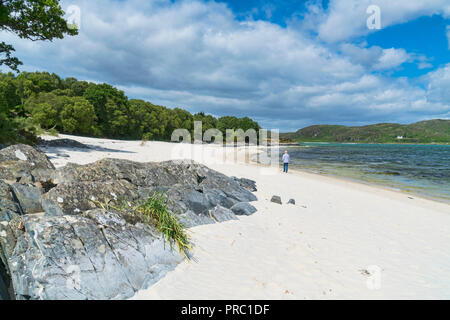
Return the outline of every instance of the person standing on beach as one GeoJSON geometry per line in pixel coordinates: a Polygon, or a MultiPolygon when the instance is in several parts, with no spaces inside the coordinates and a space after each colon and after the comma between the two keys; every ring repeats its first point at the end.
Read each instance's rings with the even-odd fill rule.
{"type": "Polygon", "coordinates": [[[286,150],[282,157],[284,167],[283,170],[284,173],[288,173],[288,168],[290,160],[290,157],[287,150],[286,150]]]}

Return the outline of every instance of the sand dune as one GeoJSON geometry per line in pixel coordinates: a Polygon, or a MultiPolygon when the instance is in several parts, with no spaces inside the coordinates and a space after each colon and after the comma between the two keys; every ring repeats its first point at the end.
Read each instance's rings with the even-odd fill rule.
{"type": "MultiPolygon", "coordinates": [[[[450,205],[389,190],[325,176],[293,171],[286,175],[279,172],[275,175],[262,174],[260,166],[252,164],[211,161],[223,148],[201,145],[192,147],[195,154],[211,155],[198,160],[227,175],[250,178],[257,181],[259,202],[253,203],[259,211],[252,216],[225,223],[195,227],[190,230],[195,244],[195,262],[184,262],[151,288],[138,292],[134,299],[390,299],[449,299],[450,293],[450,205]],[[269,202],[273,195],[280,195],[284,204],[280,205],[269,202]],[[285,204],[291,197],[296,200],[296,206],[285,204]]],[[[60,136],[98,147],[87,151],[51,148],[47,151],[56,167],[71,162],[86,164],[106,157],[128,159],[141,162],[170,160],[179,145],[159,142],[149,142],[142,146],[140,141],[118,141],[67,136],[60,136]],[[61,153],[68,154],[70,158],[62,157],[61,153]]],[[[226,155],[235,150],[227,147],[226,155]]]]}

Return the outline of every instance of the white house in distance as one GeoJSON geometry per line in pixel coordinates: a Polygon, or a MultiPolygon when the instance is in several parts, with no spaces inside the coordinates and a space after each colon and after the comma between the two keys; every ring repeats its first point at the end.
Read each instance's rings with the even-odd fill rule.
{"type": "Polygon", "coordinates": [[[402,136],[397,136],[397,140],[402,140],[405,138],[402,136]]]}

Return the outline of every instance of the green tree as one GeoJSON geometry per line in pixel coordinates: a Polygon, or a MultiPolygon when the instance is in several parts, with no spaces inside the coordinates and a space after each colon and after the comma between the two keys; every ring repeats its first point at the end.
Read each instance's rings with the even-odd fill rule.
{"type": "Polygon", "coordinates": [[[225,135],[227,129],[228,130],[229,129],[234,130],[238,128],[239,120],[237,117],[231,116],[225,116],[218,119],[217,128],[218,129],[225,135]]]}
{"type": "Polygon", "coordinates": [[[218,122],[216,118],[211,115],[207,115],[203,112],[199,112],[201,113],[198,113],[193,116],[195,122],[196,121],[201,121],[202,123],[202,133],[204,134],[207,130],[211,129],[215,129],[217,128],[217,124],[218,122]]]}
{"type": "Polygon", "coordinates": [[[75,134],[88,135],[92,133],[94,129],[93,127],[95,122],[96,118],[94,107],[90,102],[85,99],[81,97],[73,97],[68,99],[61,112],[60,117],[63,131],[70,134],[75,134]]]}
{"type": "Polygon", "coordinates": [[[223,117],[219,119],[201,112],[194,115],[187,111],[180,108],[171,109],[141,100],[128,100],[124,93],[111,85],[90,83],[72,78],[61,79],[59,76],[45,72],[23,72],[16,77],[13,73],[4,74],[0,72],[0,98],[2,105],[0,111],[2,122],[0,131],[4,133],[3,137],[10,136],[19,131],[29,135],[33,132],[32,125],[46,129],[54,129],[65,133],[89,135],[110,138],[139,139],[145,138],[149,140],[170,140],[174,129],[186,129],[192,133],[194,121],[202,121],[203,134],[208,129],[218,128],[225,133],[226,129],[259,129],[258,123],[247,117],[239,119],[232,116],[223,117]]]}
{"type": "Polygon", "coordinates": [[[50,92],[57,89],[63,89],[62,82],[60,77],[53,73],[51,74],[47,72],[33,72],[31,73],[27,72],[23,72],[17,77],[16,81],[20,84],[23,83],[23,98],[27,98],[34,94],[45,92],[50,92]]]}
{"type": "Polygon", "coordinates": [[[58,122],[58,117],[59,117],[57,109],[52,106],[51,104],[47,103],[39,103],[33,110],[33,119],[37,121],[37,122],[41,127],[45,129],[49,129],[56,126],[58,122]]]}
{"type": "Polygon", "coordinates": [[[164,107],[153,105],[154,104],[141,100],[130,100],[130,105],[133,128],[135,128],[135,132],[139,134],[141,138],[144,138],[148,140],[169,140],[167,127],[169,122],[169,116],[170,110],[164,107]]]}
{"type": "MultiPolygon", "coordinates": [[[[77,29],[68,26],[67,21],[63,18],[64,12],[61,7],[58,0],[2,0],[0,3],[0,31],[8,31],[17,34],[20,38],[27,39],[34,41],[40,40],[45,41],[50,41],[54,39],[61,39],[66,35],[74,35],[78,34],[77,29]]],[[[5,65],[17,72],[18,66],[22,64],[18,58],[12,56],[14,51],[14,47],[4,42],[0,42],[0,65],[5,65]]]]}
{"type": "Polygon", "coordinates": [[[85,81],[79,81],[75,78],[71,77],[64,79],[62,84],[65,89],[69,89],[73,91],[73,93],[77,96],[82,96],[85,92],[89,85],[89,83],[85,81]]]}
{"type": "Polygon", "coordinates": [[[98,126],[100,133],[106,137],[113,138],[124,138],[128,137],[131,125],[131,114],[129,102],[123,91],[121,91],[108,84],[96,84],[90,83],[82,96],[89,101],[94,106],[97,119],[98,119],[98,126]]]}
{"type": "Polygon", "coordinates": [[[55,127],[58,130],[62,130],[62,126],[59,115],[66,104],[68,104],[68,97],[55,95],[53,92],[48,93],[43,91],[42,93],[36,94],[27,99],[24,107],[25,111],[29,113],[35,122],[43,128],[47,129],[55,127]]]}
{"type": "Polygon", "coordinates": [[[192,114],[185,110],[178,108],[171,110],[165,109],[168,114],[168,122],[165,131],[164,140],[170,140],[172,135],[173,131],[177,129],[185,129],[191,132],[193,131],[193,118],[192,114]]]}
{"type": "Polygon", "coordinates": [[[21,104],[21,100],[19,95],[18,94],[17,89],[17,84],[14,76],[11,72],[7,74],[0,74],[0,89],[3,94],[9,108],[12,108],[17,106],[21,104]]]}
{"type": "Polygon", "coordinates": [[[4,84],[0,83],[0,143],[4,143],[7,142],[12,139],[11,135],[12,136],[14,132],[12,125],[12,123],[8,116],[9,109],[7,100],[5,94],[5,93],[2,87],[3,85],[4,84]]]}
{"type": "Polygon", "coordinates": [[[248,117],[243,117],[245,118],[240,118],[238,121],[238,129],[242,129],[244,132],[250,129],[252,129],[258,132],[260,128],[259,124],[248,117]]]}

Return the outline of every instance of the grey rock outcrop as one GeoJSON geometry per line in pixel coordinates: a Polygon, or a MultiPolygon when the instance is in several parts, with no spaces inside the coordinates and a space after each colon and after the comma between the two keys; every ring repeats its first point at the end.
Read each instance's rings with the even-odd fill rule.
{"type": "Polygon", "coordinates": [[[59,153],[55,156],[59,157],[64,158],[70,158],[70,155],[62,153],[59,153]]]}
{"type": "Polygon", "coordinates": [[[39,146],[42,147],[50,147],[69,148],[89,149],[89,146],[88,146],[77,141],[72,139],[68,139],[64,138],[65,139],[60,139],[48,140],[40,139],[39,142],[39,146]]]}
{"type": "Polygon", "coordinates": [[[11,190],[16,199],[17,202],[20,207],[21,211],[25,214],[29,214],[38,213],[43,211],[41,203],[41,198],[44,191],[42,188],[32,185],[28,185],[17,183],[11,184],[11,190]]]}
{"type": "Polygon", "coordinates": [[[240,179],[236,177],[232,177],[232,179],[233,179],[239,183],[240,185],[246,189],[251,192],[256,192],[257,190],[256,182],[252,180],[244,178],[240,178],[240,179]]]}
{"type": "Polygon", "coordinates": [[[138,163],[126,160],[110,159],[105,159],[85,166],[70,164],[63,168],[57,170],[56,177],[54,181],[57,186],[44,195],[42,199],[47,199],[60,206],[64,214],[71,215],[98,207],[97,201],[106,202],[112,201],[119,204],[125,201],[135,202],[143,199],[158,191],[164,191],[170,200],[169,205],[170,209],[179,216],[182,222],[188,227],[215,222],[208,212],[218,206],[229,208],[240,202],[249,202],[257,200],[256,196],[232,179],[202,165],[188,161],[171,161],[159,163],[138,163]]]}
{"type": "Polygon", "coordinates": [[[238,220],[238,219],[233,211],[219,205],[210,211],[210,213],[211,217],[217,222],[223,222],[231,220],[238,220]]]}
{"type": "Polygon", "coordinates": [[[157,281],[182,260],[181,256],[173,250],[165,249],[164,239],[151,228],[143,224],[130,225],[117,214],[99,210],[92,210],[78,216],[45,217],[27,215],[22,218],[24,227],[17,239],[16,247],[8,260],[9,267],[16,297],[21,299],[123,299],[131,297],[137,290],[147,287],[157,281]]]}
{"type": "Polygon", "coordinates": [[[56,170],[45,154],[29,146],[17,145],[0,150],[0,293],[3,299],[9,294],[18,299],[124,299],[133,296],[136,291],[151,286],[183,260],[183,256],[173,249],[153,227],[145,224],[139,216],[130,214],[124,210],[103,209],[105,203],[117,206],[139,203],[158,191],[166,193],[170,210],[188,227],[237,219],[237,214],[253,214],[257,210],[247,202],[258,200],[248,189],[253,190],[252,183],[244,182],[240,179],[233,179],[194,162],[138,163],[126,160],[106,159],[84,166],[72,164],[56,170]]]}
{"type": "Polygon", "coordinates": [[[0,180],[3,180],[8,183],[20,182],[31,183],[42,183],[44,184],[51,179],[52,175],[55,171],[55,169],[53,165],[45,154],[27,145],[14,145],[1,150],[0,153],[0,180]]]}
{"type": "Polygon", "coordinates": [[[250,204],[246,202],[242,202],[234,205],[231,209],[236,215],[244,215],[248,216],[251,215],[257,211],[257,209],[253,206],[250,204]]]}
{"type": "Polygon", "coordinates": [[[271,202],[282,205],[282,201],[280,196],[275,196],[275,195],[271,198],[271,202]]]}

